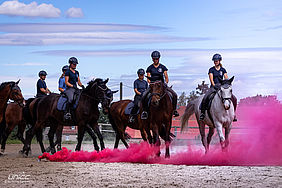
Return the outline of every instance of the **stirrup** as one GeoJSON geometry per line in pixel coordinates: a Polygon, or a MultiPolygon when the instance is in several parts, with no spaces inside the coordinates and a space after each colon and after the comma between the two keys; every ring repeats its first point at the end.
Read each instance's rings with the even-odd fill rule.
{"type": "Polygon", "coordinates": [[[237,122],[238,121],[236,115],[233,120],[233,122],[237,122]]]}
{"type": "Polygon", "coordinates": [[[141,119],[144,120],[146,120],[148,117],[148,113],[145,111],[143,111],[141,115],[141,119]]]}
{"type": "Polygon", "coordinates": [[[179,115],[178,111],[176,109],[173,113],[174,117],[178,117],[179,115]]]}
{"type": "Polygon", "coordinates": [[[134,116],[132,115],[130,115],[129,120],[130,123],[133,123],[135,120],[134,116]]]}
{"type": "Polygon", "coordinates": [[[205,114],[203,113],[201,113],[199,118],[200,120],[204,120],[205,116],[205,114]]]}
{"type": "Polygon", "coordinates": [[[64,119],[66,120],[70,120],[71,118],[71,113],[70,112],[66,112],[68,113],[64,114],[64,119]]]}

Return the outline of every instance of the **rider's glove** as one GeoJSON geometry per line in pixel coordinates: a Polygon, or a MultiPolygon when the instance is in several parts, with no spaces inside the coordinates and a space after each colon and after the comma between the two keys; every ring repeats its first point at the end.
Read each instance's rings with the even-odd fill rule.
{"type": "Polygon", "coordinates": [[[85,86],[84,85],[81,86],[83,91],[84,89],[85,91],[85,86]]]}

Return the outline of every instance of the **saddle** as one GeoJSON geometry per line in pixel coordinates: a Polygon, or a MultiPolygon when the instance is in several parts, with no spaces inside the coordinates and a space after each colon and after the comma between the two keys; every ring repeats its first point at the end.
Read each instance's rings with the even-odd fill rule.
{"type": "MultiPolygon", "coordinates": [[[[68,98],[66,94],[65,93],[61,93],[60,97],[57,103],[57,110],[61,111],[65,111],[66,110],[66,106],[68,102],[68,98]]],[[[78,104],[82,91],[83,90],[76,90],[74,94],[73,102],[70,105],[71,109],[75,110],[77,108],[78,104]]]]}

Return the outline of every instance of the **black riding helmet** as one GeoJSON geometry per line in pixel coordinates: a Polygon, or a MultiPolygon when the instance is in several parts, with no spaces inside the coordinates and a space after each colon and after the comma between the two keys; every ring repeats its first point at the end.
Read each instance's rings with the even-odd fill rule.
{"type": "Polygon", "coordinates": [[[68,70],[70,68],[68,67],[70,66],[66,65],[62,67],[62,72],[64,72],[68,70]]]}
{"type": "Polygon", "coordinates": [[[221,55],[219,54],[214,54],[212,58],[212,61],[221,61],[222,59],[221,55]]]}
{"type": "Polygon", "coordinates": [[[72,57],[70,58],[69,59],[69,64],[78,64],[78,62],[77,58],[73,57],[72,57]]]}
{"type": "Polygon", "coordinates": [[[160,52],[158,51],[154,51],[151,53],[151,57],[154,58],[160,58],[161,56],[160,52]]]}
{"type": "Polygon", "coordinates": [[[137,74],[140,75],[144,75],[145,73],[144,69],[140,68],[139,70],[138,68],[137,74]]]}
{"type": "Polygon", "coordinates": [[[42,76],[46,76],[47,74],[47,72],[43,70],[42,70],[38,73],[39,77],[42,76]]]}

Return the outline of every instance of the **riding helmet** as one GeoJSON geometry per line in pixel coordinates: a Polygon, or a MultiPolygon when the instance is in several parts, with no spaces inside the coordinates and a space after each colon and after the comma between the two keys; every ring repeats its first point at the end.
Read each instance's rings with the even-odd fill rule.
{"type": "Polygon", "coordinates": [[[73,57],[72,57],[70,58],[69,59],[69,64],[78,64],[78,62],[77,58],[73,57]]]}
{"type": "Polygon", "coordinates": [[[219,54],[214,54],[212,60],[213,61],[221,61],[222,59],[221,55],[219,54]]]}
{"type": "Polygon", "coordinates": [[[140,75],[144,75],[145,73],[144,69],[140,68],[139,70],[138,68],[137,74],[140,75]]]}
{"type": "Polygon", "coordinates": [[[68,70],[70,68],[68,67],[70,66],[66,65],[62,67],[62,72],[64,72],[68,70]]]}
{"type": "Polygon", "coordinates": [[[43,70],[41,70],[38,75],[40,76],[38,77],[42,76],[46,76],[47,74],[47,72],[43,70]]]}
{"type": "Polygon", "coordinates": [[[160,52],[158,51],[154,51],[151,53],[151,57],[154,58],[160,58],[161,56],[160,52]]]}

